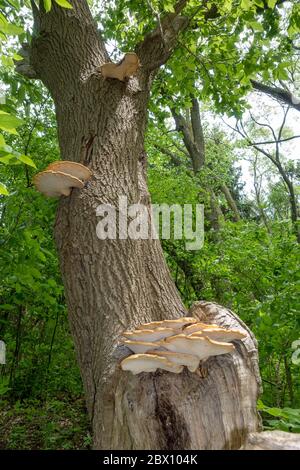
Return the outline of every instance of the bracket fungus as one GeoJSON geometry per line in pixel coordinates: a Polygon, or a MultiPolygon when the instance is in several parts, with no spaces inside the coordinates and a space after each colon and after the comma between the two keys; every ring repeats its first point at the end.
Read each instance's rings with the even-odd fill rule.
{"type": "Polygon", "coordinates": [[[175,334],[176,334],[176,330],[169,328],[158,328],[154,330],[147,329],[149,330],[143,330],[125,331],[122,335],[131,340],[138,340],[144,342],[149,342],[154,341],[154,342],[175,334]]]}
{"type": "Polygon", "coordinates": [[[156,321],[148,323],[145,323],[139,326],[138,329],[142,329],[144,330],[149,329],[160,328],[167,328],[178,329],[182,328],[186,325],[189,325],[194,323],[198,321],[195,318],[191,317],[182,317],[184,318],[180,318],[172,320],[168,320],[156,321]]]}
{"type": "Polygon", "coordinates": [[[130,52],[125,54],[123,59],[117,64],[111,62],[102,64],[100,68],[101,75],[105,78],[114,78],[120,81],[124,81],[130,77],[135,75],[140,65],[139,58],[134,52],[130,52]]]}
{"type": "Polygon", "coordinates": [[[218,325],[214,324],[207,324],[199,322],[195,322],[195,323],[183,327],[182,333],[188,335],[189,335],[196,332],[201,332],[208,329],[214,328],[218,328],[218,325]]]}
{"type": "Polygon", "coordinates": [[[207,337],[212,340],[216,341],[225,342],[227,343],[235,340],[239,340],[244,339],[247,335],[242,332],[238,330],[228,330],[221,328],[211,328],[213,329],[208,329],[202,332],[198,332],[192,333],[191,337],[201,336],[205,335],[207,337]]]}
{"type": "Polygon", "coordinates": [[[200,360],[205,360],[209,357],[219,355],[226,354],[234,351],[236,349],[232,343],[226,343],[214,341],[210,339],[205,336],[199,336],[195,337],[193,336],[177,335],[169,338],[166,338],[160,342],[161,346],[162,346],[171,351],[192,354],[196,355],[200,360]]]}
{"type": "Polygon", "coordinates": [[[161,349],[160,344],[158,343],[152,342],[136,341],[130,340],[126,340],[122,343],[135,353],[145,353],[150,350],[152,350],[156,346],[161,349]]]}
{"type": "Polygon", "coordinates": [[[151,354],[134,354],[126,358],[121,362],[121,366],[122,370],[129,371],[136,375],[142,372],[155,372],[159,368],[165,370],[169,372],[177,373],[181,373],[183,369],[183,366],[170,361],[163,357],[157,355],[151,354]]]}
{"type": "Polygon", "coordinates": [[[121,342],[135,354],[130,355],[121,362],[121,368],[137,374],[141,372],[153,372],[158,368],[175,372],[170,369],[170,362],[182,369],[176,369],[176,373],[182,372],[184,365],[191,372],[199,374],[201,366],[201,361],[205,361],[208,357],[230,353],[234,351],[236,347],[229,341],[236,340],[240,340],[248,336],[239,330],[233,329],[227,329],[214,324],[203,323],[192,317],[184,317],[179,319],[156,321],[139,325],[134,331],[126,331],[122,334],[126,339],[121,342]],[[167,362],[169,369],[165,366],[167,362]]]}
{"type": "Polygon", "coordinates": [[[56,161],[47,166],[47,170],[58,171],[72,176],[77,178],[82,181],[85,182],[92,176],[92,174],[91,170],[87,167],[79,163],[70,161],[56,161]]]}
{"type": "Polygon", "coordinates": [[[189,336],[206,336],[211,339],[216,341],[227,342],[244,339],[247,335],[241,331],[236,329],[229,329],[223,328],[215,324],[209,325],[201,323],[197,323],[183,329],[182,334],[189,336]]]}
{"type": "Polygon", "coordinates": [[[150,350],[149,349],[148,354],[156,355],[162,357],[164,357],[171,362],[184,366],[186,366],[190,372],[194,372],[198,369],[200,360],[197,356],[191,354],[175,352],[167,351],[150,350]]]}
{"type": "Polygon", "coordinates": [[[38,191],[49,197],[58,197],[62,195],[69,196],[72,188],[83,188],[84,186],[83,182],[77,178],[62,172],[47,170],[37,174],[34,178],[34,183],[38,191]]]}
{"type": "Polygon", "coordinates": [[[82,189],[86,181],[90,178],[92,174],[91,170],[83,165],[72,161],[59,161],[51,163],[44,171],[37,174],[33,179],[36,189],[45,195],[50,197],[69,196],[71,192],[72,188],[77,188],[82,189]]]}

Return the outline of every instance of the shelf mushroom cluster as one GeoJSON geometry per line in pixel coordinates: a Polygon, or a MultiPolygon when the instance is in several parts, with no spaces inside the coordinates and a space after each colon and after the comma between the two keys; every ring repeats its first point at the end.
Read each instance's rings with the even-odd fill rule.
{"type": "Polygon", "coordinates": [[[175,373],[181,373],[185,365],[190,372],[197,372],[200,363],[212,356],[225,354],[233,352],[235,348],[231,341],[244,339],[247,335],[241,331],[236,329],[227,329],[214,324],[210,324],[199,322],[194,317],[185,317],[173,320],[166,320],[142,324],[135,331],[126,331],[122,334],[125,339],[121,342],[130,349],[133,353],[121,361],[121,369],[125,371],[130,371],[134,374],[138,374],[142,372],[155,372],[158,368],[175,373]]]}
{"type": "Polygon", "coordinates": [[[72,188],[82,188],[92,175],[91,170],[84,165],[70,161],[57,161],[52,163],[43,171],[34,176],[33,181],[38,191],[49,197],[69,196],[71,192],[72,188]]]}
{"type": "Polygon", "coordinates": [[[100,68],[101,75],[105,78],[114,78],[120,81],[124,81],[130,77],[135,75],[140,65],[139,58],[134,52],[130,52],[125,54],[123,59],[117,64],[110,62],[103,64],[100,68]]]}

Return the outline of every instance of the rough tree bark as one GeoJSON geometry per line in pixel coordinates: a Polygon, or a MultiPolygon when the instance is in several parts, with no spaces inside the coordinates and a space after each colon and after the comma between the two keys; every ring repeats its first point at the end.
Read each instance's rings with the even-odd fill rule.
{"type": "MultiPolygon", "coordinates": [[[[167,268],[159,242],[154,240],[99,240],[96,235],[96,207],[103,202],[118,207],[118,196],[126,194],[129,203],[151,204],[145,180],[146,160],[144,140],[149,92],[156,69],[170,56],[178,31],[187,25],[187,19],[178,15],[186,3],[180,0],[174,12],[163,19],[160,27],[145,38],[136,48],[142,66],[137,76],[124,83],[114,80],[105,80],[94,70],[109,59],[85,0],[72,0],[73,10],[67,10],[54,5],[47,15],[41,6],[40,12],[35,11],[35,22],[38,34],[32,41],[30,55],[31,67],[50,91],[55,103],[61,159],[80,162],[92,168],[93,178],[82,191],[74,190],[68,198],[62,197],[59,203],[55,228],[55,235],[65,288],[69,317],[94,435],[94,447],[98,449],[179,449],[240,448],[248,432],[256,432],[260,425],[255,405],[259,388],[256,341],[250,333],[245,341],[236,345],[236,352],[231,356],[220,356],[208,362],[208,376],[204,379],[187,372],[178,375],[161,372],[136,376],[122,372],[118,364],[121,357],[129,352],[117,344],[121,332],[142,322],[177,317],[186,313],[167,268]]],[[[191,314],[229,326],[238,326],[241,322],[230,312],[210,304],[198,304],[191,314]]]]}

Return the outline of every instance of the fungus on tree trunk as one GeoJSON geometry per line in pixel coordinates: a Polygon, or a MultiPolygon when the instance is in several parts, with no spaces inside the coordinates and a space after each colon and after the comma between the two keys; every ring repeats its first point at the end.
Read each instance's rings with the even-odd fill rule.
{"type": "MultiPolygon", "coordinates": [[[[130,370],[135,374],[142,372],[153,372],[150,366],[151,360],[146,356],[156,355],[182,366],[187,366],[190,372],[196,372],[199,366],[200,361],[207,360],[209,356],[214,356],[233,352],[235,348],[233,344],[228,342],[231,340],[240,340],[248,336],[239,330],[222,328],[214,324],[210,325],[206,323],[197,322],[197,319],[189,317],[145,323],[139,326],[133,332],[127,331],[122,335],[132,340],[123,341],[123,344],[136,354],[130,356],[130,361],[126,357],[121,363],[122,370],[130,370]],[[162,325],[176,326],[178,328],[164,328],[162,325]],[[225,339],[224,343],[217,341],[225,339]],[[144,369],[141,367],[145,365],[144,369]]],[[[158,361],[155,369],[160,368],[158,361]]]]}
{"type": "Polygon", "coordinates": [[[82,181],[75,177],[62,172],[47,170],[37,174],[33,180],[36,187],[38,191],[49,197],[58,197],[62,195],[69,196],[72,188],[83,188],[84,186],[82,181]]]}
{"type": "Polygon", "coordinates": [[[33,181],[38,191],[49,197],[69,196],[72,188],[77,188],[81,189],[84,187],[84,183],[89,180],[92,175],[92,173],[90,169],[81,164],[70,161],[57,161],[52,163],[43,171],[34,176],[33,181]]]}
{"type": "Polygon", "coordinates": [[[157,321],[146,323],[141,324],[137,329],[151,329],[155,328],[164,327],[175,329],[184,327],[186,325],[190,325],[195,323],[198,321],[194,318],[190,317],[181,317],[183,318],[173,319],[168,319],[160,321],[157,321]]]}
{"type": "Polygon", "coordinates": [[[194,323],[196,324],[184,328],[182,332],[184,335],[196,337],[197,335],[202,336],[206,336],[211,339],[217,341],[229,342],[235,340],[239,340],[244,339],[247,335],[243,332],[239,330],[235,329],[230,329],[218,327],[218,325],[205,325],[202,323],[194,323]]]}
{"type": "Polygon", "coordinates": [[[178,374],[183,371],[183,366],[169,360],[164,357],[152,354],[136,354],[129,356],[122,361],[121,366],[122,370],[131,372],[134,374],[139,374],[143,372],[155,372],[158,368],[166,371],[178,374]]]}
{"type": "Polygon", "coordinates": [[[177,335],[169,338],[165,338],[160,344],[167,349],[171,351],[178,352],[193,354],[197,356],[201,360],[205,360],[211,356],[215,356],[229,353],[234,351],[235,347],[232,343],[224,343],[212,340],[205,336],[199,336],[197,337],[181,335],[177,335]]]}
{"type": "Polygon", "coordinates": [[[154,350],[150,350],[149,349],[148,354],[153,354],[161,357],[165,357],[168,360],[177,364],[184,366],[186,366],[190,372],[194,372],[198,369],[200,360],[197,356],[191,354],[167,351],[154,350]]]}
{"type": "Polygon", "coordinates": [[[126,340],[122,342],[128,348],[135,353],[145,353],[150,350],[154,348],[156,349],[156,348],[160,349],[160,344],[155,342],[133,341],[135,340],[126,340]]]}
{"type": "Polygon", "coordinates": [[[92,171],[87,167],[79,163],[74,162],[70,161],[55,161],[48,165],[47,170],[58,171],[60,171],[66,174],[68,174],[79,179],[84,182],[88,181],[92,175],[92,171]]]}
{"type": "Polygon", "coordinates": [[[150,330],[151,329],[143,330],[126,331],[122,335],[129,339],[134,340],[138,340],[146,342],[151,341],[157,341],[172,335],[176,334],[176,330],[175,330],[171,328],[156,328],[158,329],[150,330]]]}
{"type": "Polygon", "coordinates": [[[124,81],[132,76],[134,76],[140,66],[139,58],[134,52],[130,52],[125,54],[124,58],[117,64],[110,62],[104,64],[100,66],[100,71],[103,78],[114,78],[120,81],[124,81]]]}

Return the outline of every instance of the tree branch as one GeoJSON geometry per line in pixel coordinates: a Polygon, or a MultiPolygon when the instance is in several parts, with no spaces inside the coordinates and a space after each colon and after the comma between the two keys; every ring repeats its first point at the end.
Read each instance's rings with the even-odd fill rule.
{"type": "MultiPolygon", "coordinates": [[[[300,138],[300,135],[295,135],[297,136],[288,137],[290,138],[281,139],[277,141],[278,143],[282,143],[288,141],[298,138],[300,138]]],[[[255,145],[272,144],[276,144],[276,140],[275,142],[274,140],[272,141],[267,141],[257,142],[250,145],[255,145]]]]}
{"type": "Polygon", "coordinates": [[[282,88],[276,87],[272,87],[268,85],[263,84],[255,80],[251,80],[251,83],[254,89],[256,90],[264,93],[279,101],[284,103],[293,108],[299,111],[300,111],[300,98],[299,98],[295,96],[290,92],[282,88]]]}
{"type": "Polygon", "coordinates": [[[197,148],[194,137],[191,132],[188,123],[184,117],[180,114],[173,108],[171,108],[171,112],[173,116],[176,125],[176,129],[178,132],[182,132],[183,136],[183,140],[186,148],[189,154],[189,156],[192,162],[194,172],[196,173],[199,172],[204,163],[203,157],[203,153],[197,148]]]}
{"type": "Polygon", "coordinates": [[[202,125],[200,112],[198,100],[196,98],[192,98],[192,107],[190,112],[192,128],[194,137],[194,141],[196,145],[198,152],[199,164],[202,168],[205,162],[205,146],[203,130],[202,125]]]}
{"type": "Polygon", "coordinates": [[[170,57],[178,35],[189,23],[189,18],[185,16],[180,16],[180,14],[187,4],[187,0],[179,0],[175,6],[174,12],[167,14],[163,19],[159,19],[157,27],[147,35],[145,37],[141,43],[137,45],[135,51],[139,57],[141,64],[145,70],[152,71],[165,63],[170,57]]]}
{"type": "Polygon", "coordinates": [[[170,157],[171,161],[174,166],[181,166],[183,163],[182,159],[177,155],[175,153],[164,147],[159,145],[159,144],[152,142],[152,145],[158,150],[167,156],[170,157]]]}

